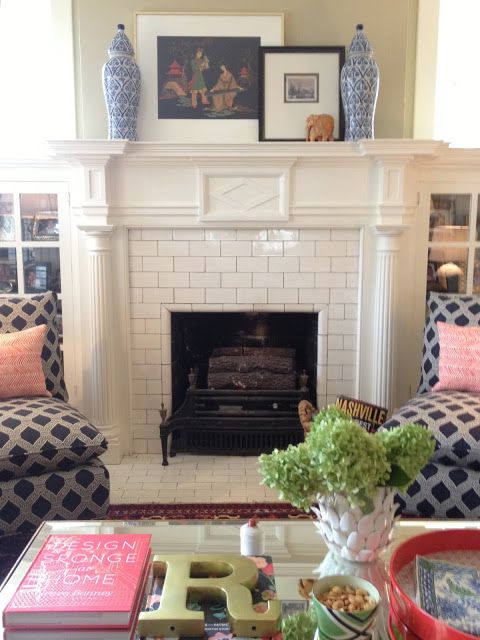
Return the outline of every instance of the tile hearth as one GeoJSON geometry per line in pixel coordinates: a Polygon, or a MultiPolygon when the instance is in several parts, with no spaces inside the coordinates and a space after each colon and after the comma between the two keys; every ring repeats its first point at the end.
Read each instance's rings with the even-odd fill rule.
{"type": "Polygon", "coordinates": [[[123,458],[120,465],[108,465],[111,479],[111,492],[110,499],[112,504],[143,503],[192,503],[275,502],[279,500],[277,492],[261,485],[257,469],[257,457],[192,455],[184,454],[169,459],[169,467],[161,467],[161,454],[134,454],[123,458]]]}

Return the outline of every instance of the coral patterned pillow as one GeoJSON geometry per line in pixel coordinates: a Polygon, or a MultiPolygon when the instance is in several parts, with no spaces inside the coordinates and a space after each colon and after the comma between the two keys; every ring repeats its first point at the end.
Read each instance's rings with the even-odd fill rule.
{"type": "Polygon", "coordinates": [[[41,355],[44,344],[45,335],[48,329],[47,325],[39,325],[39,326],[13,333],[0,334],[0,399],[27,396],[44,396],[51,397],[51,393],[47,389],[42,364],[41,355]]]}
{"type": "Polygon", "coordinates": [[[441,322],[437,322],[440,348],[439,361],[439,381],[433,386],[432,391],[439,391],[448,389],[462,391],[480,392],[480,327],[462,327],[441,322]]]}

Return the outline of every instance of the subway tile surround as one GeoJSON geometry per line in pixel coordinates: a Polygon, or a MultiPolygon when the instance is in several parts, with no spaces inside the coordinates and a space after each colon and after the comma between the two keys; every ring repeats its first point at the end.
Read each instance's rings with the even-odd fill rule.
{"type": "Polygon", "coordinates": [[[317,404],[322,405],[335,399],[338,393],[353,395],[357,357],[358,280],[360,231],[353,229],[130,229],[128,234],[129,244],[131,358],[132,366],[133,446],[134,453],[157,453],[161,450],[158,436],[159,410],[162,400],[170,410],[171,402],[171,381],[170,358],[171,354],[170,313],[174,311],[262,311],[319,312],[319,324],[317,367],[317,404]]]}

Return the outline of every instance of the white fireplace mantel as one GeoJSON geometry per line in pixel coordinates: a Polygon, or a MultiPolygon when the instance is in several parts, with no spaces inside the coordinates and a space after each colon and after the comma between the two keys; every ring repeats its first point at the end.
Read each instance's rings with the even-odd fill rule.
{"type": "MultiPolygon", "coordinates": [[[[322,354],[319,360],[320,375],[336,376],[339,368],[330,356],[348,343],[353,362],[343,362],[353,372],[345,386],[354,395],[393,408],[410,394],[413,381],[405,368],[406,352],[418,356],[418,326],[412,327],[407,310],[421,307],[422,288],[411,283],[425,276],[416,272],[417,235],[424,230],[419,194],[426,175],[439,166],[459,166],[447,144],[430,140],[362,140],[357,142],[327,142],[324,143],[172,144],[93,139],[49,142],[54,157],[69,174],[73,228],[79,241],[74,243],[74,261],[79,265],[75,284],[85,313],[81,323],[83,371],[87,372],[91,397],[87,404],[112,443],[112,461],[120,459],[121,454],[133,449],[135,414],[147,415],[143,431],[153,425],[160,402],[168,391],[163,310],[173,303],[180,308],[221,309],[222,303],[208,304],[208,289],[191,284],[199,279],[190,275],[190,287],[203,292],[192,304],[188,304],[188,289],[181,285],[182,300],[174,286],[162,282],[167,266],[155,267],[157,271],[140,272],[145,261],[162,253],[171,239],[172,255],[188,259],[198,255],[194,238],[203,238],[210,255],[224,256],[221,238],[248,237],[248,230],[269,234],[292,230],[298,239],[294,255],[321,259],[324,252],[332,268],[325,280],[348,283],[344,296],[339,284],[336,289],[322,288],[322,273],[307,273],[308,285],[320,289],[327,296],[316,301],[313,290],[310,304],[302,304],[298,297],[298,310],[322,311],[322,354]],[[354,326],[353,335],[329,339],[329,326],[354,326]],[[174,298],[149,304],[148,296],[155,286],[156,297],[166,294],[174,298]],[[144,365],[133,360],[151,347],[155,353],[144,365]],[[146,332],[148,339],[136,336],[131,327],[151,327],[146,332]],[[133,373],[144,366],[145,380],[138,380],[133,373]],[[157,318],[160,335],[156,339],[153,327],[157,318]],[[318,239],[327,231],[328,244],[318,239]],[[141,396],[146,404],[139,406],[136,399],[141,396]],[[341,317],[343,306],[351,314],[341,317]],[[136,315],[140,306],[146,315],[136,315]]],[[[265,289],[267,302],[237,304],[238,309],[296,309],[294,304],[273,304],[271,300],[284,300],[265,289]]],[[[344,389],[332,382],[330,392],[324,379],[319,386],[326,389],[324,398],[331,399],[334,389],[344,389]]],[[[257,256],[255,242],[237,247],[257,256]]],[[[285,302],[295,291],[285,285],[285,302]]],[[[465,164],[478,163],[478,156],[465,158],[465,164]]],[[[185,278],[177,273],[175,282],[185,278]]]]}

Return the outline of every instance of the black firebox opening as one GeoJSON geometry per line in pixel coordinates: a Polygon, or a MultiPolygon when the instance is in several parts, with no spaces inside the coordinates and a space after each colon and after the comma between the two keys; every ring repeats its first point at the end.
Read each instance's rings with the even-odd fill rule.
{"type": "MultiPolygon", "coordinates": [[[[204,312],[193,313],[173,312],[172,317],[172,409],[174,413],[182,404],[189,384],[188,375],[192,368],[197,374],[196,388],[203,389],[208,388],[207,379],[209,358],[214,348],[231,347],[277,347],[295,349],[295,370],[300,374],[304,368],[308,376],[308,389],[310,400],[315,403],[316,393],[318,314],[313,313],[275,312],[242,313],[236,312],[204,312]]],[[[298,379],[295,387],[301,387],[298,379]]]]}

